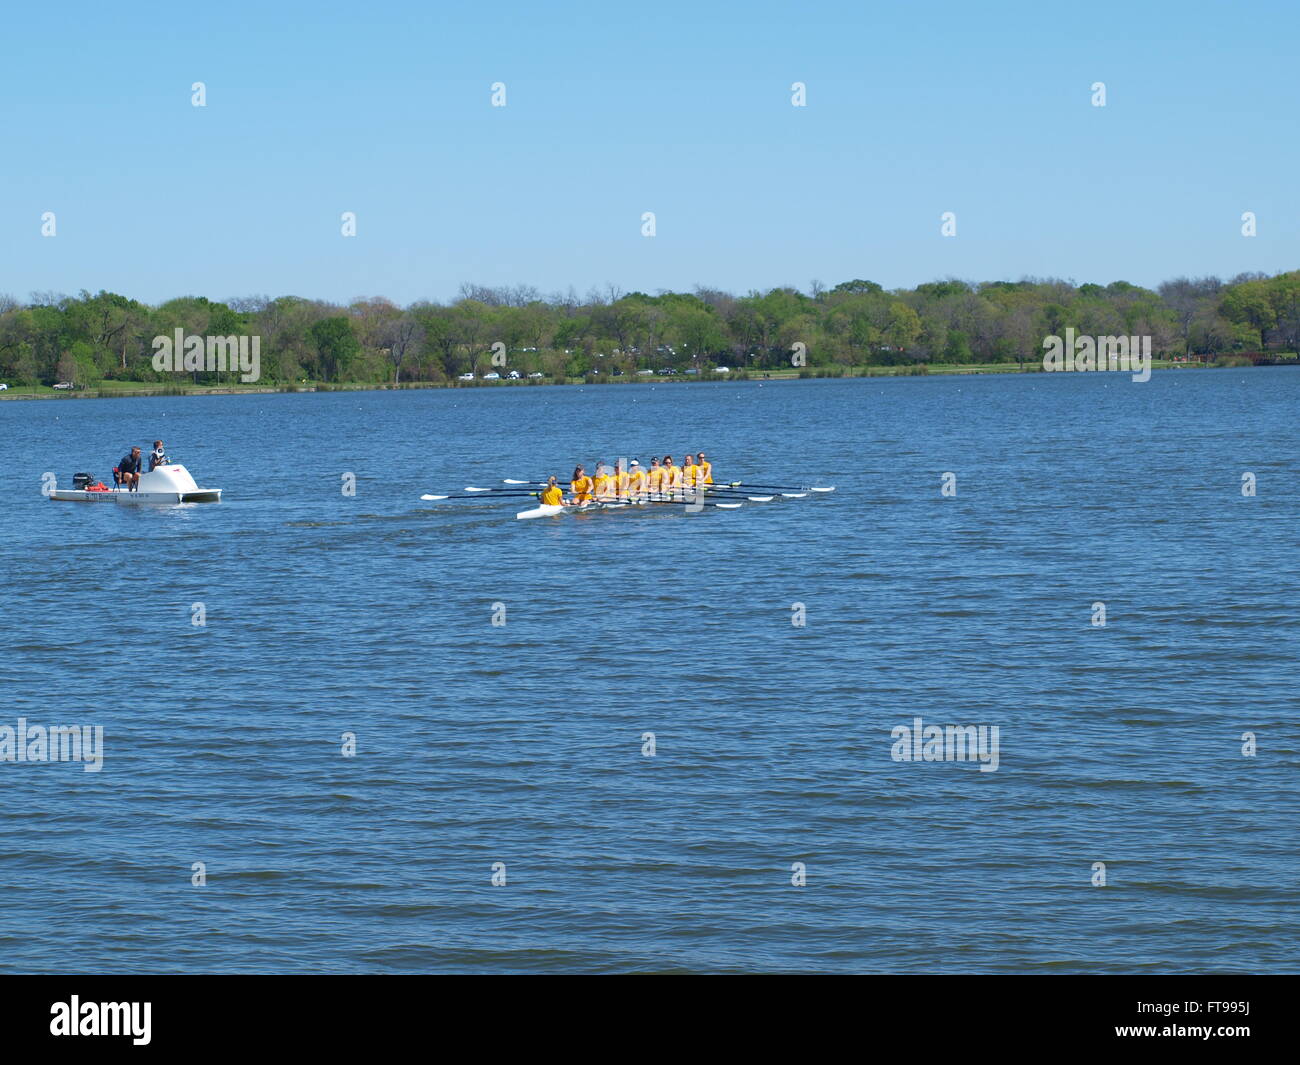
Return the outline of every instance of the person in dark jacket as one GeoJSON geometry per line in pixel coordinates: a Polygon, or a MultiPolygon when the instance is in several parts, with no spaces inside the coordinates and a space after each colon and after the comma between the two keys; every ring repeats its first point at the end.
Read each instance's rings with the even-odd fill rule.
{"type": "Polygon", "coordinates": [[[117,472],[117,481],[120,486],[125,486],[131,491],[137,491],[142,462],[140,447],[136,446],[132,448],[130,453],[119,461],[117,472]]]}

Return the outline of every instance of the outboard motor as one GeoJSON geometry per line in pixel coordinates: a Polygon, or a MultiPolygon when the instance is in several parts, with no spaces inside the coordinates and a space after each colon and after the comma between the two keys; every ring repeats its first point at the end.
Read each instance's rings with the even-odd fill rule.
{"type": "Polygon", "coordinates": [[[94,479],[90,473],[82,472],[78,472],[73,474],[73,488],[76,490],[84,490],[92,484],[94,479]]]}

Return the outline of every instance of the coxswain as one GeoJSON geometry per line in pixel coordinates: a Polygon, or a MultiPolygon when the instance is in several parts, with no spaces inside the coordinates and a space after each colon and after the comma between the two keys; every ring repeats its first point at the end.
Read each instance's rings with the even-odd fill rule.
{"type": "Polygon", "coordinates": [[[549,506],[563,505],[564,497],[563,491],[557,483],[557,476],[551,475],[548,479],[547,485],[541,494],[541,504],[549,506]]]}

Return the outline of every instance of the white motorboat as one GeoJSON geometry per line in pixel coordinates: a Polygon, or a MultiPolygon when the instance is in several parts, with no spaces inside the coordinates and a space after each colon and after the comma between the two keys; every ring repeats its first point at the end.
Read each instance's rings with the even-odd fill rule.
{"type": "Polygon", "coordinates": [[[169,464],[141,473],[136,490],[128,490],[126,486],[101,488],[91,487],[89,475],[75,474],[73,489],[50,489],[49,496],[50,500],[94,502],[171,504],[182,503],[219,502],[223,491],[219,488],[202,488],[198,486],[186,468],[181,465],[169,464]]]}

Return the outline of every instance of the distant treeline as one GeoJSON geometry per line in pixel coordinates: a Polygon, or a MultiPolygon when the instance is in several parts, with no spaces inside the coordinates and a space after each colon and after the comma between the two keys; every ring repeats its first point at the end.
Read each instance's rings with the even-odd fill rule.
{"type": "MultiPolygon", "coordinates": [[[[925,363],[1040,363],[1043,338],[1069,328],[1093,336],[1150,335],[1156,357],[1290,350],[1300,347],[1300,270],[1279,275],[1243,274],[1227,282],[1214,278],[1171,280],[1152,290],[1120,281],[1104,286],[1051,279],[976,283],[948,280],[888,291],[870,281],[854,280],[804,293],[788,287],[739,297],[704,287],[689,293],[592,292],[544,297],[530,286],[491,289],[464,284],[454,303],[418,302],[403,308],[383,298],[360,299],[346,306],[296,297],[249,297],[216,302],[203,297],[180,297],[154,307],[114,293],[35,294],[25,303],[0,294],[0,379],[12,384],[97,383],[108,378],[148,382],[173,379],[152,369],[153,339],[158,335],[260,336],[262,382],[443,382],[467,372],[538,373],[554,378],[726,365],[737,371],[788,368],[799,351],[810,368],[925,363]]],[[[196,372],[186,376],[198,384],[234,381],[234,374],[196,372]]]]}

